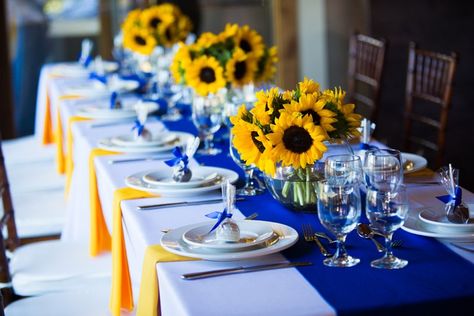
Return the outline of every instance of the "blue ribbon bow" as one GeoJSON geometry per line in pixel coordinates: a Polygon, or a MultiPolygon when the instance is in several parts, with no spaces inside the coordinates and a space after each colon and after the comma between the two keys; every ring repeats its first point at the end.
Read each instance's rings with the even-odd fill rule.
{"type": "Polygon", "coordinates": [[[186,170],[189,162],[189,159],[187,155],[182,153],[180,148],[179,147],[175,147],[172,153],[176,157],[169,160],[164,161],[168,166],[172,167],[177,165],[182,161],[184,165],[184,170],[186,170]]]}
{"type": "Polygon", "coordinates": [[[79,63],[83,65],[83,67],[87,68],[89,66],[92,61],[92,57],[89,55],[84,58],[79,58],[79,63]]]}
{"type": "Polygon", "coordinates": [[[113,91],[115,92],[112,92],[110,99],[110,109],[114,109],[117,101],[118,96],[117,92],[113,91]]]}
{"type": "Polygon", "coordinates": [[[138,135],[139,136],[141,135],[144,129],[144,124],[141,124],[139,120],[135,120],[134,125],[132,128],[132,131],[136,129],[137,129],[138,135]]]}
{"type": "Polygon", "coordinates": [[[456,186],[455,192],[455,196],[447,195],[439,196],[435,197],[446,204],[451,203],[453,200],[454,202],[454,207],[456,207],[460,205],[462,201],[462,189],[458,186],[456,186]]]}
{"type": "Polygon", "coordinates": [[[103,83],[103,84],[107,84],[107,77],[104,75],[100,75],[95,72],[91,72],[89,75],[89,79],[94,79],[99,81],[103,83]]]}
{"type": "Polygon", "coordinates": [[[209,232],[209,233],[216,229],[226,218],[231,218],[233,214],[227,212],[227,208],[223,208],[225,209],[221,212],[218,212],[216,211],[205,215],[206,217],[214,219],[217,219],[217,221],[215,225],[213,226],[209,232]]]}

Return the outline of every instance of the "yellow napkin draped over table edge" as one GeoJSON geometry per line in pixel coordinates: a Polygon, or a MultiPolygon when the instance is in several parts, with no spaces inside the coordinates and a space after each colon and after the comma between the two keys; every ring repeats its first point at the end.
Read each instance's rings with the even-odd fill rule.
{"type": "Polygon", "coordinates": [[[156,271],[156,264],[160,262],[169,262],[184,261],[199,260],[199,259],[176,255],[169,252],[159,245],[152,245],[147,247],[143,263],[138,304],[136,316],[156,316],[161,315],[159,297],[159,283],[156,271]]]}
{"type": "Polygon", "coordinates": [[[123,308],[129,310],[133,309],[133,297],[131,281],[123,231],[121,203],[124,200],[137,199],[151,197],[155,197],[157,196],[147,192],[141,191],[127,187],[115,190],[113,201],[113,212],[112,217],[113,221],[112,232],[112,290],[110,304],[110,308],[113,315],[120,315],[120,309],[123,308]]]}
{"type": "Polygon", "coordinates": [[[66,136],[66,143],[65,166],[66,181],[65,188],[65,195],[67,196],[70,188],[73,170],[74,166],[73,155],[73,141],[72,128],[72,124],[76,122],[87,121],[91,120],[91,119],[79,116],[73,116],[68,119],[67,131],[66,136]]]}

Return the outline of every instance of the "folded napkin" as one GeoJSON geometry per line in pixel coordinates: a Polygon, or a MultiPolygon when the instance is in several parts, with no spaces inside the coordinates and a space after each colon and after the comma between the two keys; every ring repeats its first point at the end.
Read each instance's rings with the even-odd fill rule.
{"type": "Polygon", "coordinates": [[[65,191],[65,195],[67,196],[70,188],[73,169],[74,168],[73,163],[73,141],[72,128],[72,124],[76,122],[87,121],[91,120],[85,117],[77,116],[73,116],[68,119],[66,141],[65,168],[66,178],[65,191]]]}
{"type": "MultiPolygon", "coordinates": [[[[133,298],[131,281],[126,250],[123,232],[121,202],[125,200],[144,198],[155,196],[149,193],[126,187],[118,189],[114,192],[113,205],[113,212],[112,216],[113,220],[112,235],[112,289],[110,307],[113,315],[120,315],[120,309],[123,308],[129,310],[133,309],[133,298]]],[[[107,230],[107,226],[101,229],[103,230],[107,230]]]]}
{"type": "Polygon", "coordinates": [[[198,260],[198,259],[176,255],[169,252],[159,245],[152,245],[147,247],[145,254],[142,270],[142,276],[140,284],[140,288],[139,297],[136,316],[156,316],[160,315],[159,294],[159,286],[158,277],[156,271],[156,264],[160,262],[168,262],[185,261],[198,260]]]}
{"type": "Polygon", "coordinates": [[[117,152],[109,151],[97,148],[93,148],[89,156],[89,179],[90,201],[90,230],[90,255],[95,256],[104,251],[111,251],[111,237],[106,225],[103,214],[98,192],[94,160],[96,156],[115,155],[120,154],[117,152]]]}

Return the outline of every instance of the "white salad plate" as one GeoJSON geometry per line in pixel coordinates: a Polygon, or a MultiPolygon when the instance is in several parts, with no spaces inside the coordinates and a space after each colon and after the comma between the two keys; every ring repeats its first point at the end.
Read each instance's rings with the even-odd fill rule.
{"type": "Polygon", "coordinates": [[[470,232],[474,233],[474,223],[467,223],[463,224],[459,223],[453,223],[449,221],[446,215],[446,211],[442,208],[427,208],[422,210],[419,214],[419,219],[425,224],[433,226],[435,229],[442,230],[446,232],[470,232]]]}
{"type": "Polygon", "coordinates": [[[144,176],[155,171],[155,170],[139,172],[128,176],[125,180],[126,185],[132,188],[158,195],[169,196],[193,196],[201,194],[205,192],[216,190],[221,188],[222,183],[228,180],[232,183],[236,182],[238,179],[238,174],[232,170],[215,167],[200,166],[191,170],[197,173],[204,169],[208,174],[217,173],[217,177],[211,182],[209,182],[202,186],[186,188],[173,186],[174,187],[169,187],[159,186],[148,183],[143,180],[144,176]]]}
{"type": "Polygon", "coordinates": [[[192,134],[181,132],[172,132],[177,136],[170,141],[171,142],[163,143],[158,146],[122,146],[118,145],[111,140],[115,137],[109,137],[102,139],[98,142],[98,147],[106,150],[127,153],[156,153],[170,151],[177,146],[185,146],[189,138],[195,138],[192,134]]]}
{"type": "Polygon", "coordinates": [[[135,135],[127,134],[114,137],[111,138],[111,142],[118,146],[131,147],[145,147],[162,146],[173,141],[177,140],[178,136],[176,133],[171,132],[165,133],[154,134],[151,139],[147,140],[140,139],[136,139],[135,135]]]}
{"type": "Polygon", "coordinates": [[[264,246],[260,247],[254,247],[247,249],[243,249],[240,251],[231,251],[219,249],[210,249],[201,247],[197,247],[187,244],[183,239],[183,235],[187,232],[195,228],[205,225],[210,225],[211,222],[207,222],[199,223],[185,226],[172,230],[162,236],[160,243],[169,252],[180,255],[214,261],[232,261],[263,256],[278,252],[288,248],[295,244],[298,239],[298,234],[296,230],[286,225],[273,222],[266,222],[278,237],[274,242],[270,242],[264,246]]]}
{"type": "Polygon", "coordinates": [[[409,170],[404,170],[405,175],[406,174],[410,173],[415,172],[424,168],[427,166],[427,160],[423,157],[422,156],[410,153],[402,152],[401,155],[403,165],[407,160],[409,160],[413,162],[413,166],[414,167],[409,170]]]}
{"type": "Polygon", "coordinates": [[[187,188],[191,188],[209,185],[209,184],[218,180],[219,174],[207,168],[200,167],[192,170],[192,176],[190,181],[186,182],[175,182],[172,178],[173,170],[174,169],[170,168],[166,170],[154,171],[148,173],[143,176],[143,180],[148,183],[159,187],[180,189],[187,188]]]}
{"type": "Polygon", "coordinates": [[[200,226],[190,229],[183,234],[183,240],[189,245],[202,248],[234,251],[246,249],[258,246],[265,246],[268,242],[279,237],[274,233],[270,224],[264,221],[248,220],[241,221],[234,221],[239,226],[240,234],[240,240],[237,242],[226,242],[216,237],[216,230],[210,232],[211,228],[215,225],[216,222],[209,222],[200,226]]]}

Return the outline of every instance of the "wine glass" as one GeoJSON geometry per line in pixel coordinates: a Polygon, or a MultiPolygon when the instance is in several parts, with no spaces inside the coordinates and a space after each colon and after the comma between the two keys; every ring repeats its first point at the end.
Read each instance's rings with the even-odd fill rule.
{"type": "Polygon", "coordinates": [[[200,137],[204,140],[204,148],[198,151],[198,153],[208,155],[215,155],[221,152],[221,150],[213,147],[213,141],[214,133],[218,131],[222,122],[222,99],[217,95],[211,95],[213,94],[205,96],[194,96],[192,106],[192,119],[199,132],[200,137]]]}
{"type": "Polygon", "coordinates": [[[383,257],[371,262],[371,267],[386,269],[399,269],[404,267],[408,264],[407,260],[400,259],[394,256],[392,252],[392,237],[394,232],[403,225],[408,211],[408,200],[405,185],[400,185],[390,190],[375,190],[370,188],[367,190],[366,207],[366,213],[373,229],[382,234],[385,238],[385,253],[383,257]]]}
{"type": "Polygon", "coordinates": [[[368,188],[372,188],[378,190],[389,190],[394,188],[403,182],[403,170],[400,151],[393,149],[380,149],[377,148],[368,150],[365,154],[364,163],[365,182],[368,188]]]}
{"type": "Polygon", "coordinates": [[[362,165],[360,157],[356,155],[346,154],[341,154],[339,155],[334,155],[328,156],[325,162],[324,167],[325,178],[332,184],[342,185],[347,184],[356,183],[354,182],[360,183],[362,176],[362,165]]]}
{"type": "Polygon", "coordinates": [[[252,196],[257,195],[262,193],[266,190],[255,183],[254,174],[256,167],[253,165],[248,165],[241,159],[239,154],[237,150],[233,145],[233,141],[234,135],[230,132],[229,151],[231,156],[234,162],[241,168],[242,168],[245,174],[245,186],[237,190],[238,195],[248,196],[252,196]]]}
{"type": "Polygon", "coordinates": [[[350,267],[359,263],[360,259],[354,258],[348,255],[345,248],[345,241],[347,234],[354,230],[360,219],[361,213],[361,202],[359,186],[358,182],[342,185],[333,184],[325,180],[319,182],[317,187],[318,199],[318,218],[323,226],[336,236],[337,240],[337,249],[335,254],[331,257],[324,260],[323,263],[328,266],[335,267],[350,267]]]}

